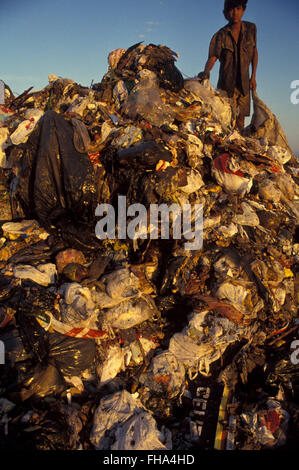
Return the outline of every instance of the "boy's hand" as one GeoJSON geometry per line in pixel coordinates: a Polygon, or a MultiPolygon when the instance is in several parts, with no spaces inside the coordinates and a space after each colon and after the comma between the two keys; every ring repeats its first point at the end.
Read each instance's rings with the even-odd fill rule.
{"type": "Polygon", "coordinates": [[[250,80],[250,90],[251,88],[254,92],[256,90],[257,86],[256,80],[255,77],[252,77],[250,80]]]}
{"type": "Polygon", "coordinates": [[[199,80],[200,81],[204,81],[205,79],[209,79],[210,77],[210,73],[208,72],[202,71],[204,72],[200,72],[197,76],[197,77],[199,80]]]}

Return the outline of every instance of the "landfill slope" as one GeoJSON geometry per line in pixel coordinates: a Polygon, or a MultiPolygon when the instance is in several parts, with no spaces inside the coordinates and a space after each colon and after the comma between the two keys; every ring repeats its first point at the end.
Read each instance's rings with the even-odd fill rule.
{"type": "Polygon", "coordinates": [[[230,100],[206,81],[185,80],[175,64],[177,55],[166,46],[138,43],[129,48],[110,52],[107,72],[100,82],[86,88],[70,79],[49,75],[49,84],[40,91],[26,90],[16,98],[6,85],[4,105],[0,105],[0,271],[0,420],[1,448],[55,450],[95,449],[102,450],[225,450],[294,449],[299,436],[298,405],[299,368],[298,305],[298,220],[299,208],[298,165],[277,118],[255,92],[253,96],[254,111],[250,125],[241,133],[235,128],[236,112],[230,100]],[[193,244],[173,212],[170,217],[168,237],[160,224],[153,238],[150,225],[141,223],[139,236],[131,237],[133,212],[124,220],[119,217],[123,200],[126,208],[138,203],[147,221],[153,207],[203,207],[202,244],[193,244]],[[99,225],[104,203],[112,209],[114,217],[99,225]],[[117,235],[101,239],[100,229],[117,235]],[[178,238],[174,227],[182,229],[178,238]]]}

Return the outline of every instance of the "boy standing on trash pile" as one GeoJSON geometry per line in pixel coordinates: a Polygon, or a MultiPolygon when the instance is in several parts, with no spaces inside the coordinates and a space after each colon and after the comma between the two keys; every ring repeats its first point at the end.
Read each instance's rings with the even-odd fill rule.
{"type": "Polygon", "coordinates": [[[215,33],[210,43],[209,52],[209,57],[206,63],[204,71],[198,74],[199,80],[209,79],[211,70],[218,58],[220,62],[219,78],[217,88],[226,91],[229,98],[232,98],[234,104],[238,109],[236,125],[240,131],[244,129],[245,116],[250,116],[250,89],[256,90],[256,73],[258,61],[258,55],[256,39],[256,25],[253,23],[242,21],[243,16],[247,5],[247,0],[225,0],[223,13],[228,22],[228,24],[215,33]],[[251,64],[252,70],[251,78],[249,78],[249,70],[251,64]]]}

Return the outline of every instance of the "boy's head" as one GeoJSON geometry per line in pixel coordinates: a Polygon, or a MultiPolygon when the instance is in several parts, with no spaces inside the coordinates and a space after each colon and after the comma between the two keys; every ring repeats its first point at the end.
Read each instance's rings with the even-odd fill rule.
{"type": "Polygon", "coordinates": [[[246,8],[248,0],[225,0],[224,8],[223,13],[225,17],[228,21],[231,21],[231,18],[229,14],[232,10],[239,7],[242,8],[243,11],[242,16],[246,8]]]}

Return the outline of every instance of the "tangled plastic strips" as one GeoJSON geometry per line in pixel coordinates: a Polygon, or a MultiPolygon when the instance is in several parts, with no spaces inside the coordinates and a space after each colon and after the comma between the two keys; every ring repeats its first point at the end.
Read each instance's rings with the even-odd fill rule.
{"type": "MultiPolygon", "coordinates": [[[[170,212],[172,215],[172,238],[178,240],[183,238],[190,241],[184,244],[185,250],[200,250],[203,243],[203,204],[183,204],[182,208],[179,204],[173,204],[169,206],[166,204],[151,204],[148,211],[144,205],[138,203],[126,206],[126,196],[118,196],[117,227],[117,231],[118,239],[123,239],[130,238],[131,240],[142,239],[147,239],[149,234],[150,239],[159,239],[159,218],[160,220],[160,239],[170,239],[170,212]],[[127,223],[127,216],[135,218],[127,223]],[[194,222],[194,231],[192,228],[192,219],[194,222]]],[[[116,239],[116,223],[115,210],[113,206],[109,204],[99,204],[96,209],[95,215],[102,218],[96,223],[95,232],[97,238],[102,239],[116,239]]]]}
{"type": "Polygon", "coordinates": [[[5,85],[3,81],[1,79],[0,81],[0,105],[5,104],[5,85]]]}
{"type": "Polygon", "coordinates": [[[5,347],[4,342],[0,340],[0,365],[6,364],[5,363],[5,347]]]}

